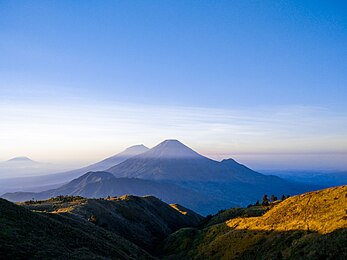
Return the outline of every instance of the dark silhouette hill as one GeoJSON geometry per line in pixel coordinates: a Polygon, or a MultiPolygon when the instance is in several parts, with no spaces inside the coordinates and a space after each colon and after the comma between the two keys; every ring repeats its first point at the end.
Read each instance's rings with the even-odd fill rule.
{"type": "Polygon", "coordinates": [[[104,228],[120,236],[121,236],[147,250],[151,249],[160,241],[176,230],[183,227],[196,226],[204,218],[193,211],[184,208],[179,205],[175,205],[171,206],[152,196],[139,197],[130,195],[126,195],[118,198],[98,199],[91,199],[77,198],[67,202],[68,198],[61,196],[45,201],[41,201],[34,203],[23,203],[24,206],[31,210],[44,212],[48,212],[67,215],[91,221],[96,225],[104,228]]]}
{"type": "Polygon", "coordinates": [[[67,214],[58,214],[36,213],[7,201],[0,198],[0,259],[112,259],[151,259],[152,257],[146,252],[131,242],[88,221],[81,218],[76,218],[72,217],[67,214]]]}

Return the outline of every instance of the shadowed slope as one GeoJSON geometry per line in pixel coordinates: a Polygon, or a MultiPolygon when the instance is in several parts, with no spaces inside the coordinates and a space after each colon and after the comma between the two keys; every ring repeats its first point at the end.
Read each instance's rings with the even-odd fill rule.
{"type": "MultiPolygon", "coordinates": [[[[70,202],[65,202],[63,197],[61,200],[52,199],[47,201],[41,201],[34,204],[28,204],[26,207],[32,210],[39,211],[45,211],[58,213],[62,213],[79,217],[88,220],[93,216],[93,223],[117,234],[129,240],[146,249],[150,249],[156,244],[173,232],[183,227],[195,226],[204,218],[190,210],[186,210],[185,214],[173,207],[152,196],[141,197],[125,195],[119,198],[111,198],[106,200],[94,199],[86,199],[74,200],[70,202]]],[[[178,205],[177,207],[184,208],[178,205]]]]}
{"type": "Polygon", "coordinates": [[[87,221],[80,219],[74,219],[67,216],[55,214],[41,214],[33,212],[2,199],[0,199],[0,258],[5,259],[86,259],[105,258],[128,259],[151,259],[150,255],[132,243],[87,221]]]}

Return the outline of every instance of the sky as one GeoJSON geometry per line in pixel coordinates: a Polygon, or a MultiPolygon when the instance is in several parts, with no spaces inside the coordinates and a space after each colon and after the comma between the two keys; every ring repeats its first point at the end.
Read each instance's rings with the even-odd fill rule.
{"type": "Polygon", "coordinates": [[[168,138],[178,139],[202,154],[217,159],[232,157],[256,169],[302,169],[347,170],[347,1],[89,1],[0,1],[0,161],[17,156],[27,156],[37,161],[76,165],[88,164],[116,153],[131,145],[142,143],[151,147],[168,138]]]}

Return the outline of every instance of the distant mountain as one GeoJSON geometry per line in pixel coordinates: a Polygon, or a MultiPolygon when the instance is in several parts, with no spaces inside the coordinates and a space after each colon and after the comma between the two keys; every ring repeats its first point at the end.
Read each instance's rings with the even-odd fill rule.
{"type": "Polygon", "coordinates": [[[169,205],[155,197],[151,196],[141,197],[127,195],[117,198],[111,198],[103,200],[97,199],[89,199],[65,197],[59,197],[45,201],[41,201],[37,203],[22,203],[23,206],[35,212],[51,212],[55,214],[68,214],[80,219],[89,220],[96,225],[104,228],[134,243],[144,249],[152,251],[159,242],[173,232],[181,228],[191,226],[195,226],[201,222],[203,217],[194,212],[179,205],[169,205]]]}
{"type": "Polygon", "coordinates": [[[112,173],[117,177],[135,178],[165,181],[211,196],[220,198],[220,199],[231,203],[245,206],[259,199],[265,194],[274,194],[277,196],[284,194],[298,194],[316,188],[310,186],[287,181],[275,176],[267,176],[254,171],[232,159],[227,159],[220,162],[210,159],[199,154],[177,140],[167,140],[144,153],[133,157],[107,170],[112,173]]]}
{"type": "Polygon", "coordinates": [[[35,161],[27,157],[24,156],[20,157],[16,157],[0,163],[0,180],[6,178],[24,177],[29,176],[48,174],[62,169],[61,167],[48,163],[43,163],[35,161]]]}
{"type": "Polygon", "coordinates": [[[268,206],[255,206],[245,209],[231,209],[222,212],[205,220],[205,226],[181,229],[170,236],[162,243],[160,257],[171,259],[347,259],[347,224],[346,203],[347,185],[308,193],[273,203],[268,206]]]}
{"type": "Polygon", "coordinates": [[[111,167],[119,164],[134,156],[141,154],[145,152],[149,149],[143,145],[136,145],[128,148],[122,152],[116,155],[107,158],[101,161],[91,165],[81,168],[74,170],[56,174],[50,176],[48,177],[52,177],[56,183],[59,179],[60,182],[65,182],[69,181],[86,173],[86,172],[93,171],[103,171],[111,167]]]}
{"type": "Polygon", "coordinates": [[[129,194],[141,196],[150,195],[157,197],[168,203],[179,203],[200,213],[205,214],[216,211],[221,208],[227,206],[236,206],[236,204],[213,195],[207,196],[202,192],[198,192],[192,189],[182,187],[174,183],[156,181],[132,178],[116,178],[113,174],[106,172],[88,172],[82,176],[58,188],[36,193],[30,192],[16,192],[3,194],[1,197],[11,201],[43,200],[62,195],[66,195],[81,196],[91,198],[104,198],[108,196],[121,196],[125,194],[129,194]]]}
{"type": "Polygon", "coordinates": [[[36,164],[39,162],[36,162],[27,157],[23,156],[19,157],[15,157],[6,161],[5,163],[27,163],[36,164]]]}
{"type": "Polygon", "coordinates": [[[161,180],[188,181],[237,181],[244,178],[263,177],[263,175],[257,173],[246,167],[239,164],[233,160],[226,160],[221,163],[203,156],[194,151],[177,140],[166,140],[148,151],[133,157],[107,170],[112,173],[117,177],[140,178],[144,179],[161,180]]]}
{"type": "Polygon", "coordinates": [[[136,145],[129,147],[122,152],[116,155],[107,158],[101,161],[91,165],[72,171],[69,172],[72,173],[78,172],[78,174],[82,173],[83,174],[90,171],[103,171],[124,161],[132,157],[143,153],[149,150],[147,147],[141,144],[142,145],[136,145]]]}
{"type": "MultiPolygon", "coordinates": [[[[154,195],[169,203],[176,202],[204,215],[216,212],[221,209],[238,205],[245,206],[258,200],[265,194],[273,194],[279,197],[283,194],[298,194],[312,189],[312,187],[284,180],[278,177],[264,175],[254,171],[232,159],[228,159],[218,162],[203,156],[176,140],[167,140],[141,154],[135,155],[103,172],[90,172],[56,189],[51,189],[47,191],[37,193],[27,192],[7,193],[2,196],[12,201],[20,201],[32,199],[46,199],[59,195],[78,195],[93,198],[127,194],[144,195],[154,195]]],[[[58,177],[70,177],[79,174],[83,171],[91,168],[86,167],[72,173],[62,175],[58,177]]]]}
{"type": "MultiPolygon", "coordinates": [[[[110,167],[118,164],[134,156],[143,153],[149,149],[143,145],[136,145],[128,148],[122,152],[118,154],[91,165],[81,168],[74,170],[40,176],[25,177],[19,178],[20,177],[0,180],[0,193],[16,191],[21,191],[25,190],[30,191],[37,192],[42,190],[44,186],[55,186],[59,186],[72,180],[90,171],[102,171],[110,167]]],[[[0,163],[0,179],[2,173],[4,178],[12,176],[7,173],[5,177],[3,172],[0,163]]]]}

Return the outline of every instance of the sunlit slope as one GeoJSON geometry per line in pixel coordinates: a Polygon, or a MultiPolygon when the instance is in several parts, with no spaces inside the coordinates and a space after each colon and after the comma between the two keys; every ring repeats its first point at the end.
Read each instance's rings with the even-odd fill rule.
{"type": "Polygon", "coordinates": [[[347,217],[346,213],[347,207],[347,186],[342,186],[314,192],[310,192],[287,199],[277,205],[261,217],[249,218],[237,218],[226,222],[227,226],[237,229],[270,230],[276,231],[299,230],[315,231],[323,234],[328,233],[340,228],[347,228],[347,217]]]}
{"type": "Polygon", "coordinates": [[[347,255],[347,186],[342,186],[296,196],[285,200],[275,205],[263,215],[258,217],[237,217],[218,224],[206,224],[205,228],[197,229],[191,228],[178,230],[166,240],[162,248],[161,254],[167,258],[212,259],[327,259],[346,259],[347,255]]]}

